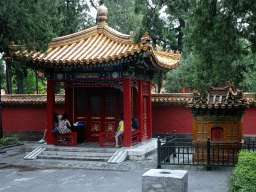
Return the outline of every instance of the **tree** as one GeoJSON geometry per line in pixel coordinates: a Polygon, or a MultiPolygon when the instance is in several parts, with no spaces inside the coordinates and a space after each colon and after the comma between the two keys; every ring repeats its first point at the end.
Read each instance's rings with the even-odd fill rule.
{"type": "Polygon", "coordinates": [[[61,28],[59,33],[58,31],[58,36],[62,36],[74,33],[87,28],[91,27],[94,23],[93,19],[91,15],[86,13],[89,11],[89,7],[86,0],[65,0],[62,5],[58,8],[60,16],[61,15],[62,16],[61,21],[61,28]]]}
{"type": "MultiPolygon", "coordinates": [[[[58,13],[58,8],[60,5],[60,0],[53,1],[47,0],[40,1],[30,0],[2,0],[0,3],[0,45],[0,53],[4,54],[3,58],[10,57],[9,52],[9,45],[13,44],[26,45],[26,49],[29,50],[35,49],[38,50],[46,50],[51,39],[56,36],[55,29],[55,24],[58,23],[59,17],[57,17],[58,13]]],[[[6,64],[7,66],[7,87],[8,93],[11,93],[11,76],[17,72],[18,73],[22,72],[21,68],[25,68],[24,63],[15,64],[9,60],[6,64]]],[[[23,73],[19,75],[20,77],[19,82],[23,81],[23,73]]]]}
{"type": "MultiPolygon", "coordinates": [[[[142,25],[139,32],[139,38],[143,35],[144,31],[148,31],[151,38],[153,42],[153,46],[160,44],[163,48],[163,50],[169,49],[182,51],[183,43],[183,32],[181,29],[185,27],[184,14],[187,10],[189,5],[189,1],[178,1],[172,0],[168,1],[160,0],[155,0],[151,1],[147,0],[136,0],[136,11],[142,12],[144,16],[143,19],[142,25]],[[164,12],[167,15],[164,17],[160,17],[160,14],[164,12]]],[[[166,76],[166,72],[158,72],[154,78],[152,83],[158,84],[158,92],[160,92],[162,85],[163,80],[166,76]]]]}
{"type": "Polygon", "coordinates": [[[183,88],[184,83],[182,77],[182,71],[180,67],[179,67],[175,69],[174,69],[167,73],[166,82],[164,88],[165,86],[166,92],[175,93],[181,93],[183,88]]]}
{"type": "Polygon", "coordinates": [[[184,78],[186,78],[186,84],[191,88],[199,90],[203,94],[208,90],[209,86],[215,86],[220,83],[222,84],[226,81],[232,81],[237,85],[243,81],[243,75],[238,75],[243,73],[245,68],[245,64],[241,62],[248,54],[248,47],[244,48],[241,42],[241,38],[247,38],[251,44],[252,51],[254,51],[254,42],[250,36],[254,36],[254,33],[251,33],[248,39],[248,31],[251,27],[250,25],[255,26],[252,20],[247,27],[241,27],[249,17],[253,20],[255,16],[247,16],[250,12],[256,10],[247,9],[248,1],[233,1],[229,0],[221,1],[214,0],[210,1],[192,1],[190,5],[189,10],[186,15],[186,23],[184,42],[186,49],[185,53],[182,57],[181,61],[184,66],[184,78]],[[244,18],[239,22],[240,17],[244,18]],[[245,9],[241,9],[242,6],[245,9]]]}
{"type": "MultiPolygon", "coordinates": [[[[67,1],[57,0],[53,1],[49,0],[43,0],[39,1],[35,0],[2,0],[0,3],[0,53],[4,53],[4,58],[10,58],[9,51],[9,45],[13,44],[24,45],[19,47],[20,49],[25,48],[29,51],[32,50],[43,51],[47,50],[49,44],[54,37],[65,35],[81,30],[91,25],[91,19],[86,12],[89,8],[85,1],[81,0],[65,0],[67,1]]],[[[7,89],[10,94],[12,89],[11,80],[14,73],[16,81],[19,85],[19,93],[23,93],[23,83],[27,73],[26,62],[18,62],[14,60],[9,60],[7,63],[7,89]]]]}

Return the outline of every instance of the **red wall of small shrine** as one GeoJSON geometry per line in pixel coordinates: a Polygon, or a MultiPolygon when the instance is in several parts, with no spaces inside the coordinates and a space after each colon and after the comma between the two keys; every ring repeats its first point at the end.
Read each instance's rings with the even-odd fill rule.
{"type": "Polygon", "coordinates": [[[256,121],[256,107],[253,107],[251,106],[245,110],[246,113],[243,118],[243,134],[245,134],[256,135],[256,127],[255,129],[256,121]]]}
{"type": "Polygon", "coordinates": [[[173,133],[175,129],[177,134],[192,134],[193,132],[193,118],[190,109],[186,108],[186,106],[177,106],[171,105],[173,106],[152,106],[153,120],[153,133],[173,133]]]}
{"type": "MultiPolygon", "coordinates": [[[[187,108],[184,106],[153,106],[153,133],[173,133],[175,129],[177,134],[193,134],[193,119],[192,115],[191,110],[187,108]]],[[[255,129],[256,121],[256,108],[251,106],[245,110],[246,113],[243,118],[243,134],[247,135],[256,135],[256,127],[255,129]]]]}

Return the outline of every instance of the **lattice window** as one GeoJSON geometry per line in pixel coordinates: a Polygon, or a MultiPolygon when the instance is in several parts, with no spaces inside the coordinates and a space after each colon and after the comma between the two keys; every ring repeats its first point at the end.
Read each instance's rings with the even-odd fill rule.
{"type": "Polygon", "coordinates": [[[101,113],[101,96],[93,96],[93,98],[92,96],[90,100],[91,104],[91,114],[94,115],[100,115],[101,113]]]}
{"type": "Polygon", "coordinates": [[[202,137],[201,126],[201,123],[198,123],[198,139],[200,139],[201,141],[202,137]]]}
{"type": "Polygon", "coordinates": [[[144,98],[144,114],[147,114],[147,98],[144,98]]]}
{"type": "Polygon", "coordinates": [[[206,140],[208,137],[207,127],[207,123],[204,123],[204,139],[206,140]]]}
{"type": "Polygon", "coordinates": [[[106,96],[105,101],[105,109],[106,115],[115,115],[116,113],[116,97],[114,96],[106,96]]]}
{"type": "Polygon", "coordinates": [[[142,87],[143,91],[143,94],[149,94],[149,85],[147,85],[143,84],[143,89],[142,87]]]}
{"type": "Polygon", "coordinates": [[[237,141],[237,131],[238,125],[239,124],[235,123],[233,125],[233,141],[237,141]]]}
{"type": "Polygon", "coordinates": [[[119,93],[119,109],[120,113],[123,113],[123,93],[121,90],[119,93]]]}
{"type": "Polygon", "coordinates": [[[76,90],[76,111],[78,115],[82,115],[86,114],[86,88],[79,88],[77,89],[76,90]]]}
{"type": "Polygon", "coordinates": [[[231,125],[229,123],[227,126],[227,140],[230,141],[231,141],[231,125]]]}

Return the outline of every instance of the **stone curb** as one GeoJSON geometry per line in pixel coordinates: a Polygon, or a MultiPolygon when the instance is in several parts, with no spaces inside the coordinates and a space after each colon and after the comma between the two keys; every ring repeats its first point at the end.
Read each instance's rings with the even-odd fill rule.
{"type": "Polygon", "coordinates": [[[129,168],[118,168],[100,167],[102,168],[98,167],[91,166],[87,167],[82,167],[71,165],[73,166],[64,166],[66,165],[60,166],[51,166],[50,163],[45,164],[47,165],[28,165],[22,164],[7,164],[1,167],[0,165],[0,169],[3,168],[14,166],[17,167],[28,167],[42,169],[46,169],[44,168],[51,169],[82,169],[87,170],[104,171],[121,171],[125,172],[131,169],[129,168]]]}
{"type": "Polygon", "coordinates": [[[9,145],[1,147],[0,146],[0,151],[2,149],[9,148],[17,146],[24,145],[24,143],[19,143],[17,144],[9,145]]]}
{"type": "Polygon", "coordinates": [[[6,163],[2,163],[1,165],[0,163],[0,169],[6,168],[11,166],[11,165],[6,163]]]}

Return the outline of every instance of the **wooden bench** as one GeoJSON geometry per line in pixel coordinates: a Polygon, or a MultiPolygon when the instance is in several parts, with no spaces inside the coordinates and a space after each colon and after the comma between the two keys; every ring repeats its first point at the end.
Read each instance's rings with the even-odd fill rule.
{"type": "MultiPolygon", "coordinates": [[[[116,133],[105,132],[101,132],[99,136],[100,143],[100,147],[107,146],[115,146],[115,137],[116,133]]],[[[138,144],[139,142],[140,134],[140,130],[135,130],[137,131],[132,132],[132,146],[138,144]]],[[[119,145],[122,146],[123,146],[123,137],[124,135],[123,134],[121,135],[119,140],[121,144],[119,145]]]]}
{"type": "Polygon", "coordinates": [[[70,145],[73,146],[77,146],[77,133],[75,132],[70,132],[65,134],[61,134],[58,132],[54,133],[53,134],[54,144],[57,145],[62,145],[66,146],[70,145]]]}

